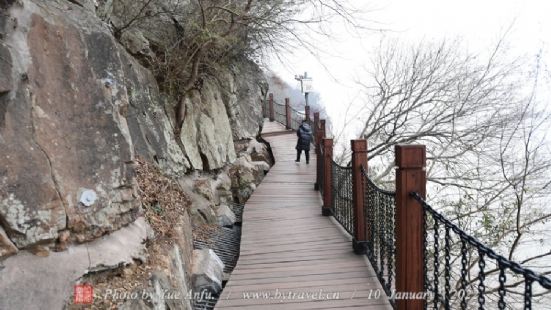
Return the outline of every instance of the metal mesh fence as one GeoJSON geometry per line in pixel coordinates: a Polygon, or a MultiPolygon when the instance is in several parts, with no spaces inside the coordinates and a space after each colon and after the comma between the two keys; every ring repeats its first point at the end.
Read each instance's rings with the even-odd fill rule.
{"type": "MultiPolygon", "coordinates": [[[[524,267],[498,254],[461,229],[431,207],[416,193],[412,193],[413,197],[423,206],[425,222],[424,251],[425,291],[428,292],[427,309],[474,309],[531,309],[533,300],[548,297],[551,289],[551,279],[524,267]]],[[[549,304],[542,300],[538,300],[538,304],[549,304]]]]}
{"type": "Polygon", "coordinates": [[[332,161],[332,195],[333,199],[331,208],[331,212],[334,217],[343,227],[347,232],[353,235],[354,231],[353,225],[354,221],[353,216],[352,183],[352,171],[351,167],[344,167],[337,164],[336,162],[332,161]]]}
{"type": "MultiPolygon", "coordinates": [[[[384,190],[380,188],[371,181],[362,166],[362,176],[364,192],[364,210],[367,235],[368,235],[367,256],[373,267],[388,297],[390,297],[395,286],[396,271],[395,266],[396,259],[395,256],[396,251],[395,224],[396,205],[395,200],[395,192],[384,190]]],[[[395,301],[391,300],[392,304],[395,301]]]]}

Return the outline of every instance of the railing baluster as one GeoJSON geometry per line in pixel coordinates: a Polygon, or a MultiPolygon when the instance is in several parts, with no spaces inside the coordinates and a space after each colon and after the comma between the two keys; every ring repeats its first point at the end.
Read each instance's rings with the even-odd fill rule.
{"type": "Polygon", "coordinates": [[[479,277],[478,292],[478,296],[479,310],[484,310],[485,300],[485,285],[484,281],[485,279],[485,275],[484,271],[485,265],[484,253],[480,249],[479,251],[479,259],[478,264],[479,268],[479,272],[478,279],[479,277]]]}
{"type": "Polygon", "coordinates": [[[525,310],[529,310],[531,309],[532,293],[532,284],[533,280],[528,277],[528,275],[525,275],[525,284],[524,303],[524,308],[525,310]]]}
{"type": "Polygon", "coordinates": [[[506,306],[505,301],[505,294],[506,296],[505,285],[506,281],[505,268],[500,262],[498,266],[500,270],[499,275],[499,290],[498,288],[499,297],[498,306],[500,310],[504,310],[506,306]]]}
{"type": "Polygon", "coordinates": [[[378,205],[378,216],[380,220],[379,223],[379,230],[378,234],[379,246],[379,278],[383,279],[384,261],[384,226],[385,222],[383,205],[380,202],[378,205]]]}
{"type": "Polygon", "coordinates": [[[433,279],[434,291],[434,308],[438,310],[439,294],[439,223],[435,218],[434,220],[434,228],[433,226],[434,232],[434,267],[433,271],[434,275],[433,279]]]}
{"type": "Polygon", "coordinates": [[[388,196],[385,196],[385,204],[388,215],[387,220],[390,222],[386,225],[388,230],[387,249],[388,253],[387,254],[388,263],[387,264],[387,271],[388,275],[387,286],[387,291],[391,291],[393,282],[394,272],[394,229],[395,225],[394,218],[395,214],[394,213],[394,199],[392,199],[388,196]]]}
{"type": "Polygon", "coordinates": [[[450,229],[446,224],[445,229],[445,242],[444,246],[445,264],[444,275],[445,281],[445,285],[444,283],[445,288],[444,303],[445,309],[450,309],[450,289],[451,291],[450,282],[450,268],[451,270],[450,261],[450,229]]]}
{"type": "MultiPolygon", "coordinates": [[[[425,267],[423,271],[424,285],[424,292],[429,292],[430,289],[428,277],[428,244],[427,223],[428,219],[427,212],[423,212],[423,246],[424,250],[423,257],[423,264],[425,267]]],[[[427,309],[428,301],[429,300],[427,300],[424,305],[424,309],[427,309]]]]}
{"type": "Polygon", "coordinates": [[[465,240],[461,239],[461,291],[462,289],[461,296],[461,309],[465,310],[466,308],[467,310],[467,249],[465,240]]]}

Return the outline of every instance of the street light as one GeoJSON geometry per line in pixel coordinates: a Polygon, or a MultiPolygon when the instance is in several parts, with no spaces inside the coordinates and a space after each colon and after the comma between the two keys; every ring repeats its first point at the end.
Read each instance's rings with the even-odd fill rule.
{"type": "Polygon", "coordinates": [[[295,75],[295,80],[300,81],[301,85],[301,90],[305,95],[305,100],[306,106],[309,106],[308,97],[310,91],[311,93],[312,89],[312,78],[308,76],[306,71],[303,75],[295,75]]]}

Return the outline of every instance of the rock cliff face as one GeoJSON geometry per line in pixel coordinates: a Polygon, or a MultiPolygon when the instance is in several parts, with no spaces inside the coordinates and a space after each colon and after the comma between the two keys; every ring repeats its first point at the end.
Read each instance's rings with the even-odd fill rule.
{"type": "MultiPolygon", "coordinates": [[[[266,92],[264,77],[256,65],[246,60],[235,63],[215,78],[205,80],[202,89],[191,92],[184,102],[185,117],[177,140],[171,99],[162,95],[153,76],[114,38],[109,27],[95,14],[95,1],[33,0],[5,1],[0,1],[0,266],[6,257],[39,244],[52,248],[55,242],[81,243],[91,241],[135,222],[143,214],[136,176],[136,158],[140,157],[157,165],[164,174],[183,181],[194,171],[200,174],[210,171],[233,171],[231,165],[240,163],[233,140],[255,140],[262,120],[260,103],[266,92]]],[[[234,180],[211,186],[214,193],[232,194],[230,186],[234,180]]],[[[220,196],[208,203],[213,206],[220,203],[220,196]]],[[[268,168],[257,165],[259,173],[268,168]]],[[[0,267],[0,279],[5,280],[0,267]]]]}
{"type": "Polygon", "coordinates": [[[261,120],[259,100],[263,94],[260,85],[254,81],[262,76],[253,64],[247,63],[231,68],[217,81],[207,81],[201,91],[196,91],[185,101],[186,117],[183,124],[180,144],[175,140],[173,116],[165,108],[167,99],[162,98],[152,76],[115,41],[108,28],[87,10],[64,1],[54,1],[46,6],[40,1],[23,1],[21,5],[13,5],[2,19],[2,40],[0,44],[0,168],[0,219],[10,239],[20,248],[39,242],[56,239],[60,230],[68,229],[81,241],[92,239],[119,228],[135,220],[139,205],[137,198],[133,161],[137,155],[156,162],[168,173],[180,175],[192,169],[205,170],[218,169],[236,160],[233,139],[256,137],[261,120]],[[90,194],[90,202],[82,202],[90,194]]]}

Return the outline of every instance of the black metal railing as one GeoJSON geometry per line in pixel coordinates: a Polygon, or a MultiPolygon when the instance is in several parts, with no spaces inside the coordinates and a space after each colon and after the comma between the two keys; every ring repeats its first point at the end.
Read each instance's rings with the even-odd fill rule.
{"type": "Polygon", "coordinates": [[[353,235],[354,231],[353,207],[352,188],[352,171],[351,167],[345,167],[341,166],[334,161],[332,161],[332,198],[331,213],[336,220],[340,223],[347,232],[353,235]]]}
{"type": "MultiPolygon", "coordinates": [[[[367,237],[367,255],[387,296],[391,297],[394,286],[396,275],[395,263],[396,261],[395,214],[396,214],[395,192],[382,189],[377,186],[368,176],[362,165],[362,180],[364,192],[364,209],[367,237]]],[[[395,301],[391,300],[392,304],[395,301]]]]}
{"type": "Polygon", "coordinates": [[[534,292],[533,284],[539,284],[537,295],[542,296],[551,288],[551,279],[524,267],[498,254],[464,231],[435,210],[417,193],[412,193],[413,198],[423,207],[425,222],[425,251],[424,256],[425,284],[429,299],[426,303],[428,308],[439,309],[472,309],[476,307],[480,309],[531,309],[534,292]]]}

